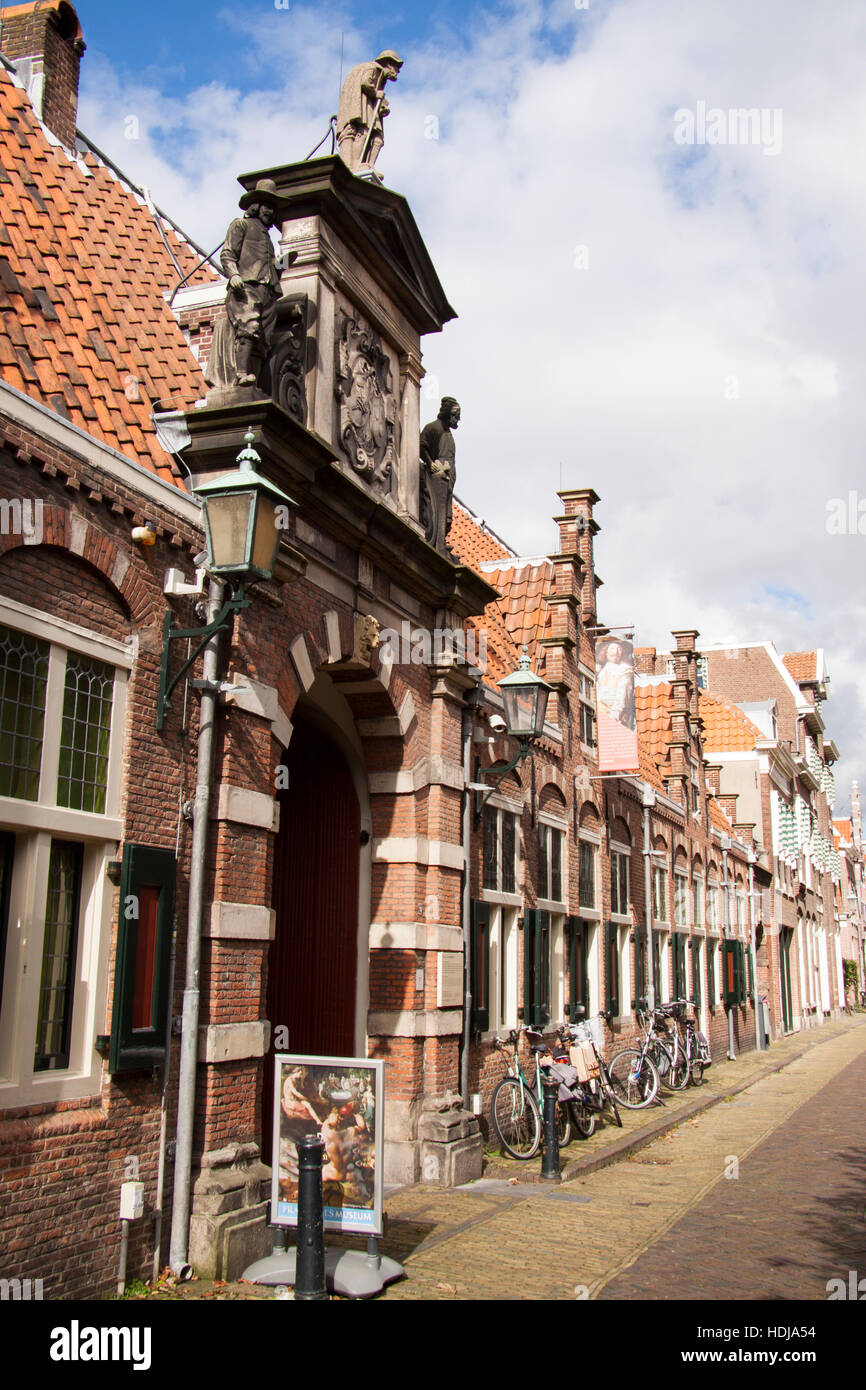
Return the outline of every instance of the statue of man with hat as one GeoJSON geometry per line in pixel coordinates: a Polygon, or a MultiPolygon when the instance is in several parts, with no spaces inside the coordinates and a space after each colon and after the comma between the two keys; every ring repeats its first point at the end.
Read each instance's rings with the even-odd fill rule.
{"type": "Polygon", "coordinates": [[[424,427],[420,436],[421,482],[421,519],[427,541],[443,554],[451,557],[446,542],[452,519],[452,500],[456,477],[456,449],[452,431],[458,427],[461,411],[458,403],[453,397],[442,397],[437,419],[424,427]]]}
{"type": "Polygon", "coordinates": [[[244,193],[238,202],[245,215],[233,220],[228,229],[220,259],[228,281],[224,316],[215,325],[213,342],[205,374],[208,385],[223,389],[256,384],[258,370],[268,351],[274,316],[274,308],[281,290],[274,249],[268,230],[274,224],[279,201],[274,180],[265,178],[258,181],[255,188],[244,193]]]}
{"type": "Polygon", "coordinates": [[[403,62],[393,51],[385,50],[373,61],[360,64],[351,69],[342,86],[339,105],[336,135],[342,159],[353,173],[382,181],[373,167],[384,142],[383,122],[390,109],[385,94],[386,82],[396,80],[403,62]]]}

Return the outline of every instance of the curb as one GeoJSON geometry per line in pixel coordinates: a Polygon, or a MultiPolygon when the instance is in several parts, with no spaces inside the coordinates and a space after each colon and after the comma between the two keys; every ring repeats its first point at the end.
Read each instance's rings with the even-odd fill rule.
{"type": "MultiPolygon", "coordinates": [[[[779,1072],[797,1060],[814,1046],[823,1045],[844,1034],[845,1029],[828,1036],[818,1037],[802,1046],[790,1056],[763,1067],[749,1077],[735,1083],[723,1092],[695,1098],[678,1110],[675,1115],[661,1118],[633,1133],[616,1140],[598,1154],[565,1161],[560,1170],[560,1181],[566,1182],[610,1166],[647,1146],[659,1138],[675,1129],[682,1123],[741,1093],[760,1081],[779,1072]]],[[[518,1178],[520,1186],[549,1185],[550,1181],[542,1179],[539,1172],[518,1178]]],[[[512,1178],[516,1176],[510,1169],[506,1174],[503,1169],[503,1177],[512,1178]]],[[[484,1177],[497,1177],[496,1173],[485,1172],[484,1177]]]]}

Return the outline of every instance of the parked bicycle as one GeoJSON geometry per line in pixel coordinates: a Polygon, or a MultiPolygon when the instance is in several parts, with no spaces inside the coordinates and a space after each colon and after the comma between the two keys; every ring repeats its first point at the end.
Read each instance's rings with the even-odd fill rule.
{"type": "Polygon", "coordinates": [[[690,1068],[684,1040],[679,1033],[678,1022],[684,1015],[688,1002],[684,1000],[677,1000],[656,1006],[653,1016],[644,1015],[645,1027],[649,1041],[648,1054],[657,1067],[662,1086],[671,1091],[682,1091],[689,1082],[690,1068]]]}
{"type": "MultiPolygon", "coordinates": [[[[609,1107],[618,1126],[623,1127],[618,1105],[619,1094],[615,1087],[602,1054],[593,1036],[590,1026],[585,1022],[564,1024],[558,1032],[561,1039],[569,1044],[569,1054],[580,1075],[586,1098],[583,1105],[590,1111],[599,1114],[609,1107]]],[[[575,1017],[582,1013],[582,1006],[577,1006],[575,1017]]],[[[598,1017],[606,1018],[605,1014],[601,1012],[598,1017]]]]}
{"type": "MultiPolygon", "coordinates": [[[[503,1150],[512,1157],[523,1160],[531,1159],[540,1149],[542,1137],[541,1107],[543,1103],[543,1058],[548,1057],[551,1064],[554,1059],[538,1030],[528,1028],[523,1030],[526,1034],[535,1066],[534,1082],[524,1071],[518,1052],[519,1030],[512,1030],[494,1040],[494,1046],[505,1054],[509,1046],[513,1052],[507,1063],[508,1073],[495,1087],[491,1103],[491,1120],[493,1129],[503,1150]]],[[[560,1149],[572,1140],[572,1118],[569,1105],[559,1101],[557,1107],[557,1137],[560,1149]]]]}
{"type": "Polygon", "coordinates": [[[644,1108],[657,1099],[661,1083],[659,1072],[651,1054],[653,1043],[653,1032],[647,1027],[640,1046],[624,1048],[615,1054],[608,1063],[608,1071],[619,1103],[629,1109],[644,1108]]]}

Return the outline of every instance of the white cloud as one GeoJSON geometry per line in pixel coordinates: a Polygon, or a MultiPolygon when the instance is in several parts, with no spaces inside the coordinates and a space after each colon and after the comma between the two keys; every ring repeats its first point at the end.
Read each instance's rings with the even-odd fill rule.
{"type": "MultiPolygon", "coordinates": [[[[825,646],[835,697],[826,718],[844,754],[839,786],[858,774],[866,726],[866,631],[854,606],[866,558],[866,537],[831,537],[825,530],[826,500],[858,487],[862,474],[864,346],[857,309],[864,299],[862,156],[854,134],[864,126],[866,38],[856,7],[819,7],[802,0],[733,0],[712,7],[685,0],[624,0],[579,11],[561,0],[544,7],[530,0],[489,14],[470,6],[459,35],[442,23],[427,46],[400,53],[406,63],[393,93],[381,171],[409,200],[459,319],[426,343],[426,366],[462,405],[457,491],[519,549],[532,554],[555,547],[556,487],[592,484],[599,491],[601,611],[611,622],[637,621],[639,641],[665,643],[671,626],[697,626],[709,642],[721,633],[774,639],[780,648],[825,646]],[[702,101],[714,107],[782,109],[781,153],[767,159],[758,146],[682,147],[673,142],[674,112],[702,101]],[[439,139],[424,138],[430,115],[439,117],[439,139]],[[576,269],[575,247],[587,247],[588,266],[576,269]],[[543,40],[555,28],[557,52],[543,40]]],[[[226,33],[226,79],[179,100],[155,87],[126,87],[103,65],[86,58],[80,124],[203,244],[218,242],[236,205],[235,174],[302,158],[324,132],[336,100],[340,31],[345,34],[344,68],[376,51],[378,38],[353,21],[346,6],[292,4],[291,12],[217,13],[226,33]],[[139,113],[142,139],[124,143],[122,117],[139,113]]]]}

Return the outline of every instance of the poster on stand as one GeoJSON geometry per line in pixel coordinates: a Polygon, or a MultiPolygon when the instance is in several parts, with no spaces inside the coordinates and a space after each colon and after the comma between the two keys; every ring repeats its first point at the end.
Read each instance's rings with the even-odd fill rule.
{"type": "Polygon", "coordinates": [[[637,729],[636,724],[633,641],[608,634],[597,639],[595,644],[596,666],[597,725],[599,764],[599,772],[631,772],[639,770],[637,729]]]}
{"type": "Polygon", "coordinates": [[[306,1134],[320,1134],[324,1144],[323,1165],[323,1215],[325,1229],[376,1236],[383,1235],[383,1174],[382,1170],[384,1061],[280,1054],[275,1057],[274,1125],[272,1163],[271,1222],[276,1225],[298,1226],[298,1145],[306,1134]]]}

